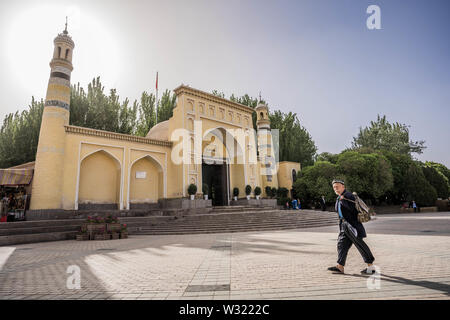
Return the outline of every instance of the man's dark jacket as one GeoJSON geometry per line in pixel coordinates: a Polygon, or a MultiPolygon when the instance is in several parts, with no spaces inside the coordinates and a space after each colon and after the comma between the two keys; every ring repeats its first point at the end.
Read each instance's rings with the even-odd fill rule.
{"type": "Polygon", "coordinates": [[[346,190],[341,194],[346,198],[342,200],[339,200],[339,196],[336,201],[335,208],[336,212],[338,212],[338,205],[339,201],[341,202],[341,211],[343,216],[345,220],[353,226],[357,230],[358,234],[357,236],[363,238],[367,236],[365,229],[362,223],[358,221],[358,212],[356,208],[354,203],[345,199],[347,199],[355,201],[355,196],[350,192],[346,190]]]}

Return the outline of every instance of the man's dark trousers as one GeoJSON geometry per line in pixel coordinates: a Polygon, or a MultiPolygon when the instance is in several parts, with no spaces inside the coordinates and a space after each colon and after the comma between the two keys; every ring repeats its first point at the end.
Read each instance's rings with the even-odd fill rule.
{"type": "Polygon", "coordinates": [[[365,263],[371,264],[375,260],[369,248],[365,242],[364,242],[362,237],[355,236],[348,226],[348,222],[341,218],[339,226],[340,230],[337,246],[338,252],[338,259],[337,263],[345,267],[345,264],[348,252],[353,243],[362,256],[365,263]]]}

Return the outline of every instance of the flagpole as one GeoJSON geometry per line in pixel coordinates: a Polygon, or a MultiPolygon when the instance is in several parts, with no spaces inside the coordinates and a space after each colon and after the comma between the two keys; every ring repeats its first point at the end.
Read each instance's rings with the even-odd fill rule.
{"type": "Polygon", "coordinates": [[[156,117],[155,126],[158,122],[158,95],[158,73],[157,71],[156,80],[156,103],[155,101],[156,105],[156,117]]]}

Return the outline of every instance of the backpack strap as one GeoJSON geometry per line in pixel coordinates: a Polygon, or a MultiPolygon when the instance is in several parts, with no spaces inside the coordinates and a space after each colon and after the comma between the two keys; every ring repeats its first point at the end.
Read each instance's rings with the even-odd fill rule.
{"type": "Polygon", "coordinates": [[[351,202],[356,203],[356,201],[351,200],[344,197],[342,200],[346,200],[351,202]]]}

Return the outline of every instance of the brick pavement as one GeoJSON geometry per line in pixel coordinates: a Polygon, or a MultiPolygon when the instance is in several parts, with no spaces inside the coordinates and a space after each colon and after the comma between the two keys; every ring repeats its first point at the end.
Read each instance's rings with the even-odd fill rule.
{"type": "MultiPolygon", "coordinates": [[[[359,271],[365,266],[355,247],[350,249],[345,275],[331,274],[325,269],[336,262],[336,233],[331,226],[322,229],[212,234],[149,236],[133,236],[128,239],[105,241],[66,241],[39,243],[0,248],[0,299],[204,299],[429,299],[450,299],[450,237],[438,235],[369,234],[367,241],[376,259],[375,264],[381,268],[380,289],[371,289],[367,287],[368,276],[360,276],[359,271]],[[81,274],[81,289],[67,289],[67,268],[72,265],[80,266],[81,274]]],[[[378,217],[386,223],[390,218],[378,217]]]]}

